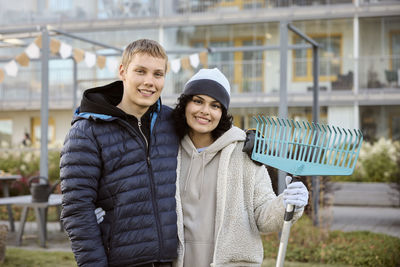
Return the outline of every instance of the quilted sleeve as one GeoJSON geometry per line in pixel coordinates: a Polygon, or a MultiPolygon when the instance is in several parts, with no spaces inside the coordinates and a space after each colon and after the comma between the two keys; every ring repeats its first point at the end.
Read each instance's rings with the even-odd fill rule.
{"type": "Polygon", "coordinates": [[[75,123],[66,137],[63,148],[61,152],[60,167],[61,190],[63,195],[62,200],[62,212],[61,216],[63,224],[70,238],[72,250],[75,256],[78,266],[108,266],[107,258],[103,244],[100,229],[95,217],[94,213],[97,196],[98,181],[101,175],[101,168],[102,164],[98,147],[90,129],[84,127],[88,125],[86,122],[80,123],[80,121],[75,123]]]}

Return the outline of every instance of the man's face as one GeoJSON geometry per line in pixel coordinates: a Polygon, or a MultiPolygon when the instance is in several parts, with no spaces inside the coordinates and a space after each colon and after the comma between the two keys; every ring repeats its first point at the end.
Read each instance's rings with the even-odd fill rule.
{"type": "Polygon", "coordinates": [[[128,66],[120,65],[119,73],[124,85],[124,92],[123,101],[130,106],[129,109],[134,109],[138,113],[145,113],[149,107],[153,105],[159,98],[164,85],[165,73],[166,59],[158,58],[145,54],[135,54],[128,66]]]}

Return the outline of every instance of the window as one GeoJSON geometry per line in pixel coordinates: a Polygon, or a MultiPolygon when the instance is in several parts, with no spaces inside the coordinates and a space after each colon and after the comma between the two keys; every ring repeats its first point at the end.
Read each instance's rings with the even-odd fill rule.
{"type": "Polygon", "coordinates": [[[11,146],[12,140],[12,123],[13,123],[11,119],[0,119],[0,143],[1,147],[7,147],[11,146]]]}
{"type": "Polygon", "coordinates": [[[390,66],[391,70],[395,71],[400,69],[400,31],[392,31],[390,34],[390,47],[391,61],[390,66]]]}
{"type": "MultiPolygon", "coordinates": [[[[264,60],[264,55],[263,51],[249,51],[241,52],[226,52],[210,53],[208,57],[208,68],[212,68],[217,67],[225,74],[231,85],[231,92],[235,93],[240,92],[262,92],[264,84],[263,66],[264,60]]],[[[192,47],[235,47],[263,45],[263,39],[259,38],[245,38],[236,38],[232,41],[218,40],[213,40],[208,43],[205,41],[192,41],[192,47]]]]}
{"type": "MultiPolygon", "coordinates": [[[[342,50],[342,38],[341,34],[337,34],[328,36],[314,35],[308,35],[317,42],[323,46],[319,50],[319,69],[320,81],[335,81],[340,73],[341,75],[342,57],[341,58],[342,50]]],[[[312,81],[312,49],[293,50],[293,81],[312,81]]],[[[305,44],[305,41],[301,37],[295,36],[294,39],[294,43],[300,44],[305,44]]]]}
{"type": "MultiPolygon", "coordinates": [[[[34,117],[32,118],[31,119],[31,125],[32,141],[33,145],[40,143],[41,135],[41,121],[40,117],[34,117]]],[[[48,123],[48,143],[51,143],[55,142],[55,122],[53,118],[49,116],[48,123]]]]}
{"type": "MultiPolygon", "coordinates": [[[[263,92],[263,51],[259,51],[249,52],[246,51],[239,54],[242,55],[242,59],[239,64],[242,69],[241,76],[241,92],[263,92]]],[[[262,45],[262,40],[255,40],[247,41],[248,40],[241,41],[241,46],[251,46],[262,45]]]]}

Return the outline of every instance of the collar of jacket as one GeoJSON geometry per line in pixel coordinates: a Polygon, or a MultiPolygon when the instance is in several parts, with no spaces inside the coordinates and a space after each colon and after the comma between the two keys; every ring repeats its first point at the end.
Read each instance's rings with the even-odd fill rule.
{"type": "MultiPolygon", "coordinates": [[[[98,120],[107,121],[113,121],[117,119],[121,119],[119,117],[110,115],[91,112],[80,112],[80,107],[78,107],[75,111],[73,121],[72,120],[71,125],[73,124],[77,121],[83,119],[94,120],[94,121],[98,120]]],[[[151,115],[150,127],[150,131],[152,131],[159,113],[160,113],[162,104],[161,102],[161,98],[159,98],[156,103],[151,107],[154,107],[154,110],[151,115]]]]}

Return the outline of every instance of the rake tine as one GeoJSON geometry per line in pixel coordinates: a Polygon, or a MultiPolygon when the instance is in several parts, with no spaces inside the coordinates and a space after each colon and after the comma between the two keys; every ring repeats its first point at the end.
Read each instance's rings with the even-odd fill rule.
{"type": "Polygon", "coordinates": [[[265,153],[266,155],[265,150],[267,147],[266,141],[267,142],[266,138],[270,136],[267,135],[268,126],[269,126],[267,122],[265,117],[263,116],[262,115],[262,119],[264,122],[264,136],[262,145],[261,150],[261,154],[264,155],[265,153]]]}
{"type": "MultiPolygon", "coordinates": [[[[359,138],[358,145],[357,143],[358,146],[355,159],[353,163],[351,168],[355,168],[354,167],[358,159],[359,153],[363,139],[363,136],[361,131],[359,129],[358,131],[358,135],[357,135],[359,138]]],[[[357,133],[356,129],[355,132],[357,133]]]]}
{"type": "Polygon", "coordinates": [[[297,130],[296,126],[293,120],[291,122],[293,126],[293,130],[291,142],[290,141],[291,147],[289,151],[289,159],[292,159],[292,153],[294,150],[294,145],[295,147],[294,141],[295,143],[295,137],[297,130]]]}
{"type": "MultiPolygon", "coordinates": [[[[312,129],[313,135],[309,151],[308,156],[306,161],[309,162],[310,162],[311,155],[315,155],[316,153],[315,139],[317,135],[317,130],[315,125],[313,121],[312,123],[312,129]]],[[[319,137],[318,135],[318,139],[319,141],[319,137]]]]}
{"type": "Polygon", "coordinates": [[[295,142],[295,148],[294,155],[294,159],[298,159],[298,149],[300,145],[301,136],[302,134],[302,130],[301,126],[299,122],[297,122],[298,130],[299,128],[297,139],[295,142]]]}
{"type": "Polygon", "coordinates": [[[301,128],[302,138],[298,140],[299,146],[299,152],[296,159],[301,160],[303,150],[305,143],[306,136],[308,131],[307,128],[307,127],[304,121],[302,122],[303,124],[303,128],[301,128]]]}
{"type": "Polygon", "coordinates": [[[289,119],[286,119],[288,124],[287,124],[289,128],[288,130],[288,134],[286,140],[285,139],[285,144],[286,146],[285,145],[284,157],[287,158],[288,158],[288,152],[290,143],[290,139],[292,132],[292,124],[291,124],[289,119]]]}
{"type": "Polygon", "coordinates": [[[270,130],[269,131],[268,138],[267,149],[266,153],[269,155],[271,155],[272,148],[271,145],[272,140],[271,138],[273,129],[271,128],[273,127],[272,122],[270,117],[267,117],[267,119],[269,123],[270,130]]]}
{"type": "Polygon", "coordinates": [[[336,141],[338,134],[336,130],[335,126],[332,126],[333,132],[334,130],[333,136],[333,140],[329,147],[329,155],[327,163],[329,165],[331,161],[332,157],[332,156],[334,152],[336,141]]]}
{"type": "Polygon", "coordinates": [[[274,129],[273,132],[274,130],[274,135],[272,140],[271,141],[271,154],[269,155],[273,156],[276,155],[276,139],[277,141],[276,137],[277,131],[278,126],[275,120],[273,119],[275,118],[271,118],[272,121],[274,125],[273,124],[274,129]]]}
{"type": "Polygon", "coordinates": [[[337,142],[337,145],[334,149],[334,156],[332,160],[332,164],[333,166],[338,165],[334,163],[337,161],[334,161],[338,159],[337,158],[340,148],[340,145],[342,141],[342,136],[343,136],[342,132],[338,126],[337,129],[339,132],[339,138],[337,142]]]}
{"type": "MultiPolygon", "coordinates": [[[[314,150],[313,156],[310,162],[315,163],[315,161],[317,154],[319,155],[321,150],[320,147],[320,141],[322,132],[321,127],[318,123],[316,125],[318,129],[317,130],[317,141],[313,144],[315,145],[314,150]]],[[[326,131],[325,133],[324,131],[323,136],[325,136],[326,131]]]]}
{"type": "Polygon", "coordinates": [[[283,155],[283,151],[285,146],[286,140],[285,142],[286,138],[286,134],[288,129],[287,129],[284,119],[281,119],[280,126],[281,124],[281,129],[283,128],[283,135],[281,140],[280,151],[279,153],[278,153],[280,157],[285,158],[285,155],[283,155]],[[282,125],[283,123],[283,126],[282,125]]]}
{"type": "Polygon", "coordinates": [[[342,129],[344,133],[344,138],[343,142],[341,146],[341,149],[339,151],[339,155],[338,160],[336,166],[343,166],[342,161],[341,162],[342,156],[344,155],[345,147],[346,143],[347,145],[347,139],[348,135],[346,129],[342,128],[342,129]]]}
{"type": "MultiPolygon", "coordinates": [[[[323,137],[322,143],[321,144],[321,148],[319,150],[318,155],[315,161],[312,162],[317,163],[321,163],[321,158],[320,158],[322,151],[325,151],[326,153],[326,148],[327,147],[323,148],[326,138],[327,134],[327,131],[324,125],[321,125],[324,132],[323,137]]],[[[325,152],[323,156],[324,158],[325,156],[325,152]]],[[[330,132],[330,129],[329,130],[330,132]]],[[[322,161],[323,163],[323,160],[322,161]]]]}
{"type": "Polygon", "coordinates": [[[353,134],[350,129],[347,129],[347,131],[350,135],[350,139],[347,141],[348,147],[346,148],[346,152],[343,159],[343,163],[342,166],[348,168],[350,162],[353,157],[353,148],[355,146],[351,144],[353,144],[353,134]]]}
{"type": "MultiPolygon", "coordinates": [[[[310,148],[310,146],[309,144],[312,133],[312,129],[309,122],[307,122],[308,129],[307,133],[308,133],[307,137],[307,141],[303,142],[304,144],[303,154],[301,160],[304,161],[308,153],[309,156],[311,152],[311,149],[306,149],[309,148],[310,148]]],[[[306,125],[305,123],[304,125],[306,125]]]]}
{"type": "Polygon", "coordinates": [[[262,125],[260,116],[258,114],[258,119],[257,117],[253,117],[257,124],[256,125],[256,141],[255,143],[256,151],[254,152],[258,153],[260,152],[261,140],[261,132],[260,128],[263,128],[263,125],[262,125]]]}

